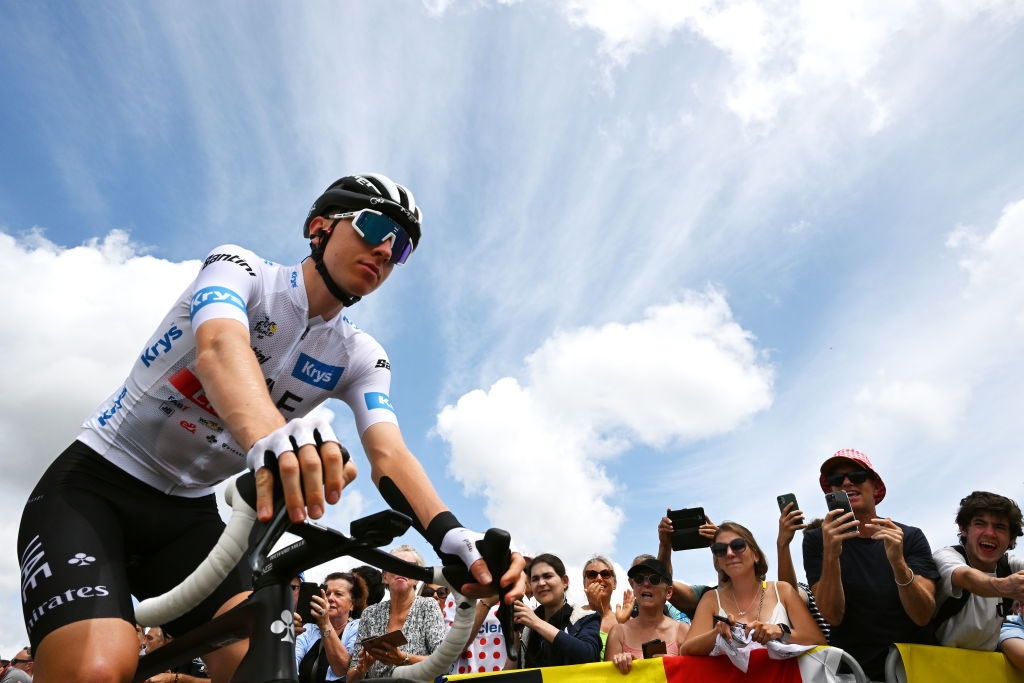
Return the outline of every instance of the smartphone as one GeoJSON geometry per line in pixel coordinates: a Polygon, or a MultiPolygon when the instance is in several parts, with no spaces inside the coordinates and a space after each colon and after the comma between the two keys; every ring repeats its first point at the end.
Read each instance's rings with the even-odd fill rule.
{"type": "Polygon", "coordinates": [[[847,492],[841,490],[827,493],[825,497],[827,506],[830,511],[838,509],[844,512],[852,512],[852,507],[847,492]]]}
{"type": "Polygon", "coordinates": [[[699,527],[707,522],[703,507],[669,510],[668,515],[673,524],[672,543],[672,550],[679,550],[704,548],[711,546],[711,540],[699,534],[699,527]]]}
{"type": "Polygon", "coordinates": [[[314,582],[301,582],[295,608],[295,612],[300,616],[303,624],[307,624],[316,623],[312,613],[312,607],[311,603],[313,595],[320,595],[320,585],[314,582]]]}
{"type": "Polygon", "coordinates": [[[368,638],[362,641],[362,648],[369,649],[385,642],[389,643],[397,648],[404,645],[408,642],[401,630],[395,630],[380,636],[368,638]]]}
{"type": "Polygon", "coordinates": [[[657,655],[667,655],[666,643],[659,639],[653,639],[642,644],[642,650],[644,659],[652,658],[657,655]]]}
{"type": "Polygon", "coordinates": [[[780,513],[784,513],[787,505],[793,503],[792,510],[799,510],[795,494],[791,493],[788,493],[777,496],[777,501],[780,513]]]}
{"type": "Polygon", "coordinates": [[[712,618],[714,622],[720,622],[724,623],[729,624],[729,621],[727,617],[724,617],[718,614],[713,614],[712,618]]]}

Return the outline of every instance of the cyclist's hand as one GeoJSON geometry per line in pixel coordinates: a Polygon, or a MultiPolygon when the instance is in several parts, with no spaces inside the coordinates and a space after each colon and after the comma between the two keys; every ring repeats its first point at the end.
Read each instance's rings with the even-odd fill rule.
{"type": "MultiPolygon", "coordinates": [[[[497,591],[493,584],[494,580],[478,548],[478,542],[483,539],[484,535],[462,527],[456,527],[448,530],[441,543],[438,554],[447,567],[460,562],[462,567],[468,567],[471,575],[477,581],[464,584],[456,589],[464,595],[471,598],[483,598],[495,596],[497,591]]],[[[504,601],[510,605],[516,598],[520,598],[525,594],[526,582],[524,577],[525,561],[514,548],[510,548],[510,567],[500,578],[500,585],[509,589],[504,601]]]]}
{"type": "Polygon", "coordinates": [[[272,516],[274,477],[269,465],[276,465],[280,475],[285,504],[292,522],[305,521],[307,509],[310,518],[319,519],[324,513],[325,491],[327,504],[335,504],[340,498],[341,490],[356,477],[356,467],[340,444],[328,422],[321,417],[307,416],[294,419],[255,442],[247,454],[247,465],[256,472],[257,504],[257,516],[260,521],[269,521],[272,516]]]}
{"type": "MultiPolygon", "coordinates": [[[[520,553],[515,552],[511,554],[510,567],[500,579],[500,585],[508,589],[505,599],[506,604],[511,604],[515,600],[524,596],[526,588],[525,561],[520,553]]],[[[492,584],[493,580],[484,560],[482,558],[470,565],[470,570],[477,582],[464,584],[459,591],[464,595],[471,598],[484,598],[496,595],[496,590],[492,584]]]]}

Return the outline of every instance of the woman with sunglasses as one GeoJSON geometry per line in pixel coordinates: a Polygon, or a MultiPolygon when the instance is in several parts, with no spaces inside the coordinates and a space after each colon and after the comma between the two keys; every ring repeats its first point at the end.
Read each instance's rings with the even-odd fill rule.
{"type": "Polygon", "coordinates": [[[622,674],[630,672],[633,660],[645,658],[643,644],[657,640],[664,644],[664,652],[658,653],[667,656],[677,656],[690,627],[687,623],[677,621],[665,613],[664,608],[672,593],[672,579],[667,567],[658,559],[648,558],[632,566],[627,573],[633,593],[636,597],[637,616],[613,627],[609,635],[604,659],[615,663],[622,674]]]}
{"type": "Polygon", "coordinates": [[[336,572],[328,575],[325,579],[320,594],[312,597],[311,610],[315,623],[306,625],[305,631],[296,638],[296,659],[300,683],[321,683],[326,680],[345,680],[349,666],[360,620],[351,616],[365,607],[367,592],[366,584],[358,575],[336,572]]]}
{"type": "Polygon", "coordinates": [[[811,645],[825,645],[825,639],[803,601],[787,582],[766,582],[767,560],[748,529],[734,522],[724,522],[718,528],[711,546],[714,566],[719,576],[719,588],[704,593],[697,608],[690,631],[680,651],[687,655],[709,655],[719,634],[728,641],[732,638],[731,627],[741,623],[752,640],[763,645],[772,640],[788,643],[811,645]],[[714,620],[715,616],[725,618],[726,622],[714,620]]]}
{"type": "MultiPolygon", "coordinates": [[[[88,416],[77,438],[50,466],[25,504],[17,551],[23,565],[23,611],[40,681],[75,680],[83,670],[102,680],[131,680],[139,662],[132,596],[142,600],[180,583],[206,558],[224,530],[213,492],[217,484],[248,469],[256,474],[258,519],[268,522],[273,510],[275,479],[292,523],[320,518],[356,475],[356,468],[318,405],[333,397],[349,405],[374,484],[392,507],[408,515],[446,564],[463,564],[475,579],[461,590],[472,597],[495,594],[494,579],[509,587],[508,602],[524,593],[522,556],[513,552],[511,566],[502,577],[492,577],[474,542],[483,536],[465,528],[445,506],[422,467],[406,445],[390,400],[391,366],[382,345],[347,319],[348,308],[380,287],[410,256],[420,241],[421,213],[410,190],[377,173],[341,177],[315,200],[302,227],[312,257],[292,266],[277,264],[233,243],[214,247],[137,355],[126,379],[88,416]],[[91,598],[49,609],[50,597],[83,586],[103,587],[91,598]],[[58,557],[92,557],[88,565],[69,565],[58,557]],[[143,558],[131,571],[125,571],[131,557],[143,558]]],[[[181,635],[246,599],[252,578],[242,563],[199,607],[165,625],[169,633],[181,635]]],[[[242,640],[203,657],[215,683],[227,682],[249,646],[242,640]]],[[[150,317],[152,311],[125,311],[125,315],[150,317]]]]}
{"type": "Polygon", "coordinates": [[[514,602],[514,622],[524,627],[521,637],[522,656],[519,661],[522,668],[528,668],[586,663],[599,661],[601,642],[599,634],[601,617],[568,603],[565,595],[569,582],[564,565],[556,555],[545,553],[535,557],[529,568],[529,576],[534,598],[540,606],[534,611],[520,601],[514,602]]]}
{"type": "Polygon", "coordinates": [[[608,636],[614,626],[629,619],[633,602],[633,593],[627,589],[623,595],[622,602],[613,609],[611,605],[611,597],[617,587],[617,582],[614,567],[609,559],[600,555],[594,555],[583,567],[583,588],[589,604],[583,608],[594,611],[601,616],[600,635],[602,642],[601,658],[603,660],[608,636]]]}

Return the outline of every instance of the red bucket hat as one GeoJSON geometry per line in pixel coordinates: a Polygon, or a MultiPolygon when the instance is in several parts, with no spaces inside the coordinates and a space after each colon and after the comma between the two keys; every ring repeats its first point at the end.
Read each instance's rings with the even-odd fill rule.
{"type": "Polygon", "coordinates": [[[883,499],[886,493],[886,488],[882,479],[877,472],[866,455],[856,450],[850,449],[843,449],[838,451],[821,464],[819,482],[823,492],[830,493],[830,487],[828,486],[824,472],[829,469],[831,464],[838,459],[851,461],[859,465],[871,473],[874,477],[874,484],[875,488],[874,501],[876,505],[883,499]]]}

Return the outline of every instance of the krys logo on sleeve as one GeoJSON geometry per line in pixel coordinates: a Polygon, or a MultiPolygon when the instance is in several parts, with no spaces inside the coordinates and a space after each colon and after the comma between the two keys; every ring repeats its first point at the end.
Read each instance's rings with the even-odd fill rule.
{"type": "Polygon", "coordinates": [[[304,353],[300,353],[298,360],[292,372],[291,376],[315,387],[329,391],[335,388],[344,370],[343,367],[329,365],[313,358],[304,353]]]}

